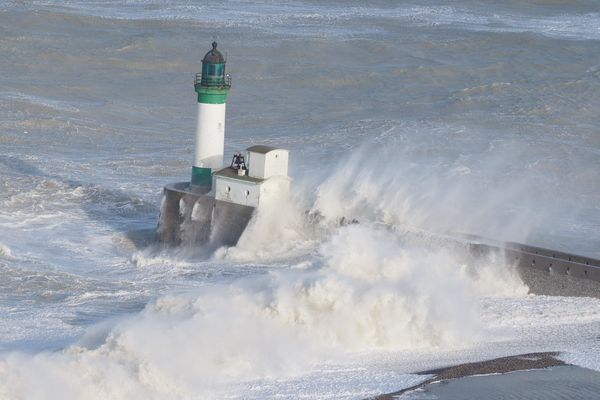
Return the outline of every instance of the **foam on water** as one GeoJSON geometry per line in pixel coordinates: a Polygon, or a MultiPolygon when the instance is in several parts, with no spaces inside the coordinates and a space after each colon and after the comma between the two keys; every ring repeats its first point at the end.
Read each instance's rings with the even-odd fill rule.
{"type": "MultiPolygon", "coordinates": [[[[111,1],[83,2],[75,1],[56,2],[43,0],[34,2],[39,6],[48,6],[55,9],[108,18],[124,19],[175,20],[193,20],[209,24],[216,28],[229,28],[240,27],[271,30],[282,33],[320,35],[325,33],[354,36],[358,33],[367,34],[381,33],[381,30],[366,26],[371,18],[387,19],[414,26],[448,26],[477,31],[498,32],[527,32],[561,38],[585,40],[600,40],[599,14],[595,12],[565,13],[557,14],[549,7],[549,16],[521,15],[508,8],[499,10],[492,14],[476,7],[452,6],[436,3],[423,5],[409,4],[393,7],[375,4],[368,6],[321,4],[316,8],[312,5],[298,1],[284,2],[256,2],[236,1],[225,4],[191,4],[185,1],[158,2],[153,0],[131,2],[111,1]],[[349,21],[361,21],[360,25],[351,30],[344,29],[343,24],[349,21]]],[[[545,9],[538,4],[539,11],[545,9]]]]}
{"type": "Polygon", "coordinates": [[[189,294],[164,296],[149,304],[142,313],[119,321],[97,342],[68,348],[64,352],[31,356],[13,353],[2,360],[0,369],[5,385],[1,387],[7,397],[30,397],[62,387],[67,398],[103,398],[175,396],[185,398],[200,392],[220,391],[239,380],[303,375],[329,359],[338,359],[348,351],[363,352],[375,349],[425,349],[465,347],[479,339],[483,331],[478,316],[477,297],[484,292],[486,296],[524,293],[525,289],[517,280],[507,281],[501,265],[468,265],[444,249],[433,249],[405,243],[385,229],[367,226],[347,226],[340,229],[321,246],[312,262],[293,269],[239,279],[231,284],[217,284],[189,294]],[[72,380],[73,373],[86,370],[83,380],[72,380]],[[506,284],[498,286],[498,279],[506,284]]]}
{"type": "Polygon", "coordinates": [[[35,106],[39,106],[62,112],[74,113],[78,113],[80,110],[73,104],[59,100],[30,95],[17,92],[0,92],[0,101],[14,101],[28,103],[35,106]]]}
{"type": "MultiPolygon", "coordinates": [[[[90,328],[77,344],[67,346],[63,351],[32,354],[9,352],[0,360],[0,395],[9,398],[26,398],[58,393],[64,398],[191,398],[202,392],[207,398],[244,398],[250,386],[257,398],[276,395],[273,381],[285,380],[290,386],[303,385],[317,370],[331,375],[331,396],[354,398],[413,383],[417,378],[403,372],[393,376],[394,382],[381,383],[381,377],[390,377],[388,368],[376,359],[381,352],[413,352],[404,372],[414,371],[414,362],[434,354],[463,351],[453,362],[503,351],[528,350],[552,346],[573,351],[574,359],[588,338],[564,340],[564,332],[598,324],[598,302],[526,297],[527,289],[500,255],[476,262],[459,249],[444,246],[423,231],[447,232],[451,228],[474,230],[486,226],[494,236],[517,228],[522,234],[532,221],[521,217],[497,222],[498,202],[509,205],[521,191],[522,182],[512,182],[516,186],[490,185],[483,196],[471,187],[479,182],[469,167],[446,154],[430,166],[402,157],[398,146],[384,138],[386,145],[379,160],[369,159],[370,147],[359,149],[336,168],[314,192],[296,194],[260,208],[237,247],[218,250],[211,261],[198,262],[186,255],[153,248],[138,250],[131,258],[137,270],[153,281],[171,275],[187,276],[195,271],[234,270],[247,262],[265,262],[269,267],[235,274],[233,279],[202,279],[200,288],[179,290],[151,301],[140,313],[119,317],[90,328]],[[352,388],[362,372],[344,373],[364,362],[372,363],[377,385],[352,388]],[[338,226],[339,218],[357,218],[360,223],[338,226]],[[548,333],[555,335],[553,341],[543,341],[548,333]],[[306,218],[307,202],[312,215],[306,218]],[[492,211],[473,213],[474,208],[492,211]]],[[[73,187],[56,180],[43,180],[28,193],[11,197],[11,208],[43,210],[51,203],[65,201],[91,203],[102,213],[120,203],[121,193],[96,187],[73,187]]],[[[144,297],[128,286],[119,291],[109,283],[95,294],[95,281],[67,276],[50,280],[64,283],[50,292],[65,296],[61,304],[91,304],[98,314],[98,303],[137,302],[144,297]]],[[[482,174],[493,181],[493,173],[516,161],[503,155],[477,164],[482,174]]],[[[61,323],[53,331],[71,338],[81,332],[61,323]]],[[[89,236],[98,242],[94,252],[111,251],[101,237],[89,236]]],[[[52,240],[54,244],[70,248],[75,241],[52,240]]],[[[22,290],[41,291],[30,284],[22,290]]]]}
{"type": "MultiPolygon", "coordinates": [[[[226,392],[235,397],[245,396],[238,383],[249,381],[266,383],[270,379],[298,379],[329,363],[338,372],[349,354],[369,354],[375,351],[432,351],[470,348],[483,340],[502,340],[506,335],[483,324],[480,299],[494,297],[522,298],[528,290],[501,257],[476,262],[460,250],[448,248],[398,229],[403,220],[385,218],[384,210],[396,210],[384,192],[395,193],[401,188],[393,182],[399,167],[388,170],[351,159],[349,165],[361,165],[368,177],[350,172],[356,178],[352,186],[346,182],[347,164],[342,164],[318,189],[313,211],[319,211],[325,218],[307,218],[303,210],[306,199],[277,198],[265,208],[260,208],[237,247],[217,250],[216,259],[236,263],[252,260],[285,261],[284,265],[228,282],[216,281],[200,290],[163,296],[147,305],[142,313],[119,320],[111,327],[101,325],[101,335],[94,327],[79,344],[58,353],[40,354],[34,358],[13,352],[1,362],[6,384],[3,389],[8,397],[33,396],[37,390],[50,393],[57,386],[67,386],[67,397],[188,397],[200,392],[216,398],[226,392]],[[333,221],[346,214],[362,218],[362,223],[338,227],[333,221]],[[385,190],[362,190],[361,185],[377,184],[376,172],[387,185],[385,190]],[[75,382],[69,379],[78,370],[85,370],[90,378],[75,382]],[[373,193],[369,203],[352,199],[358,193],[373,193]],[[371,214],[355,214],[361,210],[376,210],[371,214]],[[383,226],[373,222],[378,220],[388,223],[383,226]]],[[[133,255],[137,266],[142,268],[163,263],[159,254],[142,251],[133,255]]],[[[412,381],[405,376],[398,378],[397,383],[412,381]]],[[[349,390],[343,383],[336,393],[349,390]]],[[[348,392],[350,399],[363,392],[348,392]]],[[[430,213],[440,207],[430,203],[430,213]]],[[[363,150],[355,154],[360,160],[363,150]]]]}
{"type": "MultiPolygon", "coordinates": [[[[467,164],[458,164],[447,154],[429,167],[406,157],[397,158],[401,148],[384,138],[387,146],[379,160],[369,159],[370,147],[361,148],[341,163],[317,189],[274,200],[268,207],[260,208],[236,247],[217,250],[213,259],[200,264],[188,253],[152,248],[137,250],[131,258],[137,269],[148,277],[185,276],[200,268],[206,273],[259,261],[269,267],[235,275],[234,279],[204,279],[196,290],[189,288],[155,298],[140,313],[107,320],[88,329],[79,342],[60,351],[31,354],[9,352],[0,359],[0,395],[9,398],[27,398],[58,393],[64,398],[189,398],[201,393],[208,398],[244,398],[250,386],[257,398],[277,395],[272,382],[283,380],[295,388],[317,372],[331,374],[331,396],[354,398],[413,383],[414,362],[434,354],[463,351],[454,361],[507,350],[527,350],[555,346],[572,351],[574,360],[580,353],[580,340],[561,340],[563,332],[599,323],[598,302],[530,297],[513,269],[499,254],[477,262],[462,250],[445,246],[424,231],[446,232],[452,228],[475,230],[496,221],[498,201],[510,205],[523,183],[513,181],[514,187],[489,185],[483,197],[471,186],[479,182],[467,164]],[[381,383],[381,377],[391,377],[384,364],[377,360],[382,351],[395,354],[413,353],[393,382],[381,383]],[[352,388],[362,372],[344,373],[367,361],[377,373],[376,385],[352,388]],[[338,226],[341,217],[358,219],[360,223],[338,226]],[[554,341],[543,341],[548,333],[556,335],[554,341]],[[472,213],[474,208],[493,211],[472,213]]],[[[55,180],[42,180],[30,193],[10,198],[12,208],[40,207],[64,199],[75,202],[91,199],[97,208],[120,204],[121,193],[94,187],[72,187],[55,180]]],[[[62,303],[79,305],[128,301],[139,302],[140,295],[129,287],[117,292],[111,284],[94,293],[93,282],[71,276],[51,292],[65,296],[62,303]]],[[[482,174],[493,181],[494,172],[516,160],[503,155],[477,165],[482,174]]],[[[497,236],[516,227],[523,233],[532,220],[513,216],[513,222],[499,221],[490,232],[497,236]]],[[[61,323],[53,331],[71,337],[78,332],[61,323]]],[[[22,290],[40,291],[30,285],[22,290]]]]}
{"type": "Polygon", "coordinates": [[[0,242],[0,257],[5,258],[12,259],[15,257],[14,256],[10,248],[4,244],[0,242]]]}
{"type": "Polygon", "coordinates": [[[476,264],[462,253],[398,234],[384,226],[361,224],[337,228],[327,235],[311,260],[293,268],[240,278],[230,283],[217,283],[192,292],[163,296],[147,305],[143,312],[92,328],[78,343],[61,352],[32,355],[11,352],[0,360],[0,394],[8,398],[27,398],[58,393],[64,398],[190,398],[202,393],[203,398],[267,398],[289,390],[294,393],[324,393],[323,397],[356,398],[410,385],[421,380],[408,374],[391,375],[378,359],[377,351],[386,350],[406,372],[419,358],[444,360],[449,352],[463,352],[454,362],[499,352],[567,347],[567,359],[598,367],[591,358],[581,359],[580,345],[595,338],[585,336],[600,324],[600,301],[588,299],[545,298],[525,295],[526,289],[514,275],[507,274],[503,259],[490,259],[476,264]],[[363,372],[356,364],[367,363],[374,379],[370,385],[361,383],[363,372]],[[318,384],[315,392],[306,382],[327,375],[328,389],[318,384]],[[410,351],[409,362],[401,360],[405,351],[410,351]],[[570,335],[574,329],[580,337],[570,335]]]}

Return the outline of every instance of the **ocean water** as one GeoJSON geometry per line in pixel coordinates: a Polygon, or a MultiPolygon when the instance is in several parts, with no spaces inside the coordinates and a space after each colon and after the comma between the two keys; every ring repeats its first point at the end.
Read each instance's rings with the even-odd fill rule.
{"type": "Polygon", "coordinates": [[[358,399],[407,387],[426,379],[411,372],[467,361],[532,351],[559,350],[566,361],[600,371],[600,299],[533,296],[500,254],[479,262],[433,238],[430,234],[468,233],[600,257],[600,1],[423,2],[293,1],[68,1],[0,2],[0,380],[0,399],[326,398],[358,399]],[[227,104],[226,155],[258,143],[290,149],[293,193],[274,207],[260,210],[237,246],[207,253],[197,249],[163,249],[152,242],[164,184],[189,179],[196,118],[193,78],[213,39],[226,54],[234,84],[227,104]],[[306,222],[305,211],[319,212],[324,218],[316,224],[306,222]],[[337,227],[339,217],[356,218],[361,224],[337,227]]]}

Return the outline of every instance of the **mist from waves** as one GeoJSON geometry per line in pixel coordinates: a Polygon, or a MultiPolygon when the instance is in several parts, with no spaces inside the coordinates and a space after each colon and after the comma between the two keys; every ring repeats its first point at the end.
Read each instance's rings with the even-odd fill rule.
{"type": "Polygon", "coordinates": [[[482,334],[477,300],[479,296],[520,295],[527,291],[512,274],[507,274],[502,262],[468,265],[451,251],[406,243],[386,230],[370,226],[350,225],[339,229],[320,246],[315,259],[294,266],[289,270],[242,278],[230,284],[218,284],[193,293],[163,296],[152,302],[139,314],[124,318],[113,325],[93,328],[78,343],[61,352],[31,355],[12,353],[0,361],[1,393],[4,398],[30,398],[60,390],[62,398],[188,398],[198,393],[214,393],[237,381],[276,376],[283,377],[306,373],[320,363],[341,358],[348,352],[366,352],[374,350],[456,348],[467,347],[482,334]]]}
{"type": "MultiPolygon", "coordinates": [[[[382,350],[422,349],[426,350],[467,348],[489,333],[482,324],[479,299],[486,297],[521,297],[528,292],[514,271],[499,254],[477,262],[462,250],[442,245],[432,237],[403,228],[397,219],[394,224],[381,224],[377,215],[361,216],[361,223],[338,226],[330,209],[351,213],[355,189],[365,184],[359,173],[357,184],[347,186],[345,164],[318,188],[312,211],[320,210],[322,217],[307,220],[305,212],[307,199],[298,194],[277,200],[258,212],[236,247],[218,249],[213,258],[231,263],[257,260],[287,262],[287,266],[225,282],[219,282],[186,292],[164,295],[149,303],[142,312],[94,326],[75,344],[59,352],[47,352],[33,355],[11,352],[0,360],[0,398],[28,398],[60,392],[61,398],[190,398],[198,395],[217,398],[231,391],[236,382],[304,375],[323,363],[343,360],[346,356],[382,350]]],[[[403,188],[395,179],[398,169],[382,170],[372,164],[358,163],[369,177],[378,172],[387,178],[389,193],[395,193],[403,188]]],[[[362,206],[380,213],[387,209],[391,215],[398,206],[382,195],[362,206]]],[[[431,212],[443,213],[443,201],[427,205],[431,212]]],[[[367,150],[355,154],[359,159],[367,150]]]]}
{"type": "Polygon", "coordinates": [[[429,163],[423,159],[421,143],[413,140],[403,144],[404,148],[388,144],[368,145],[348,156],[325,182],[318,187],[311,212],[321,214],[326,220],[333,221],[343,218],[361,221],[379,221],[386,224],[441,234],[466,233],[481,234],[495,239],[510,238],[515,241],[527,241],[531,229],[539,226],[555,209],[557,205],[550,202],[540,204],[539,197],[529,189],[537,179],[537,172],[527,172],[527,160],[517,148],[517,143],[507,143],[503,149],[487,149],[477,156],[469,159],[462,155],[442,154],[427,148],[429,163]]]}

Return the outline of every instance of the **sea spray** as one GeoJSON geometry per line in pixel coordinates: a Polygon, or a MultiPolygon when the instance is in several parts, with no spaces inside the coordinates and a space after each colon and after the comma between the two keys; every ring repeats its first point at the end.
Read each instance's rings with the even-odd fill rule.
{"type": "MultiPolygon", "coordinates": [[[[487,334],[481,323],[480,298],[485,297],[520,297],[527,293],[514,268],[508,265],[500,253],[476,260],[463,248],[445,245],[423,227],[435,232],[445,231],[455,221],[467,220],[468,213],[490,217],[476,208],[491,209],[497,199],[505,199],[512,190],[477,197],[475,191],[463,180],[454,180],[469,175],[469,168],[456,168],[441,176],[438,168],[418,168],[407,159],[390,166],[378,161],[366,161],[368,150],[363,149],[332,173],[317,190],[314,205],[306,207],[306,199],[278,198],[259,208],[236,246],[217,250],[214,259],[237,262],[285,260],[289,263],[298,258],[298,264],[289,268],[271,268],[264,274],[244,277],[228,284],[219,283],[190,294],[163,296],[147,306],[142,313],[117,324],[98,348],[80,350],[131,371],[131,380],[140,392],[188,394],[208,390],[239,380],[304,374],[325,361],[338,359],[347,353],[377,350],[405,350],[467,347],[487,334]],[[358,223],[340,224],[340,220],[352,222],[355,217],[358,223]]],[[[134,259],[140,265],[148,264],[139,254],[134,259]]]]}
{"type": "Polygon", "coordinates": [[[198,393],[213,393],[233,382],[264,377],[282,377],[307,373],[321,362],[338,359],[347,353],[373,350],[424,349],[467,347],[482,334],[477,301],[482,291],[488,296],[499,294],[494,287],[474,289],[489,280],[470,270],[486,266],[465,265],[461,256],[445,249],[411,243],[385,227],[367,224],[339,227],[318,249],[318,253],[311,263],[294,268],[241,278],[229,284],[219,283],[193,293],[163,296],[148,305],[141,313],[121,320],[106,332],[105,338],[92,346],[83,342],[58,353],[45,353],[32,356],[13,353],[0,362],[0,393],[9,398],[29,398],[41,393],[61,392],[63,398],[187,398],[198,393]]]}
{"type": "Polygon", "coordinates": [[[277,259],[288,259],[296,255],[306,254],[317,242],[322,237],[321,226],[313,224],[306,217],[305,207],[297,196],[293,197],[288,193],[282,193],[276,196],[271,196],[260,204],[236,245],[232,247],[222,247],[215,252],[215,258],[239,262],[251,262],[264,260],[273,261],[277,259]]]}
{"type": "Polygon", "coordinates": [[[0,242],[0,258],[12,259],[15,257],[14,256],[10,248],[6,245],[0,242]]]}
{"type": "MultiPolygon", "coordinates": [[[[516,241],[526,241],[530,230],[551,218],[556,209],[556,204],[549,200],[540,205],[531,187],[536,178],[525,169],[515,172],[526,157],[516,144],[505,144],[503,150],[496,149],[481,157],[468,159],[457,150],[456,154],[448,149],[442,154],[427,148],[427,144],[414,139],[399,143],[386,138],[382,143],[366,145],[353,152],[325,177],[316,190],[311,212],[329,221],[349,220],[368,221],[377,221],[394,226],[413,228],[439,233],[463,232],[516,241]]],[[[450,136],[450,132],[444,131],[443,136],[450,136]]],[[[440,136],[440,140],[451,140],[440,136]]]]}

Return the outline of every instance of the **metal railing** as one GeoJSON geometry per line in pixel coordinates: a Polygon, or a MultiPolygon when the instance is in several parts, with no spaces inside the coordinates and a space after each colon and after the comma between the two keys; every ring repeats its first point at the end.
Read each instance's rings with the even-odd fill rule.
{"type": "Polygon", "coordinates": [[[202,86],[200,87],[223,88],[230,88],[232,79],[229,74],[224,75],[221,79],[213,80],[215,79],[202,79],[202,73],[197,73],[195,77],[194,83],[195,87],[202,86]]]}

